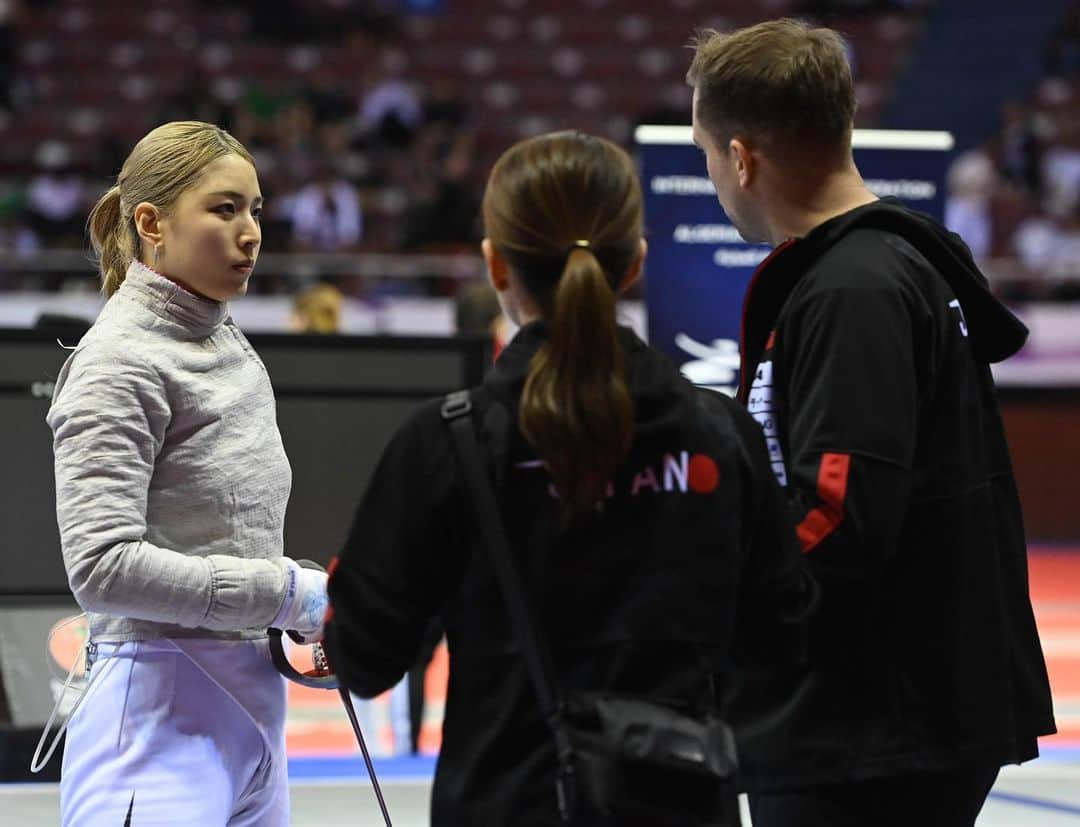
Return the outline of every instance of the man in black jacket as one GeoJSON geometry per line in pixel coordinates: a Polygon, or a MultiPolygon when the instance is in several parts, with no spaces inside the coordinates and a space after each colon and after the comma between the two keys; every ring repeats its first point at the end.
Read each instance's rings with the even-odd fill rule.
{"type": "Polygon", "coordinates": [[[693,88],[694,134],[725,212],[746,240],[776,246],[754,275],[744,303],[741,399],[764,428],[775,473],[786,488],[807,562],[822,585],[822,608],[811,628],[809,672],[746,684],[731,697],[755,827],[923,825],[972,825],[1001,766],[1037,756],[1036,737],[1054,731],[1048,681],[1028,595],[1025,540],[1017,494],[989,366],[1019,350],[1028,332],[991,294],[962,241],[928,217],[870,193],[853,162],[850,140],[856,99],[842,41],[835,32],[781,19],[723,35],[710,31],[701,38],[687,80],[693,88]]]}

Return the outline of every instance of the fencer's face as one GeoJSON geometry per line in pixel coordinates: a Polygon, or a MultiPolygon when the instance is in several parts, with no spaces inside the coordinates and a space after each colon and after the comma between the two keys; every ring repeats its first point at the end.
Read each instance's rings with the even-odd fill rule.
{"type": "Polygon", "coordinates": [[[729,141],[723,144],[698,119],[698,92],[696,87],[693,94],[692,111],[693,141],[704,153],[708,175],[713,185],[722,208],[728,218],[745,241],[753,243],[763,241],[765,236],[754,229],[757,223],[751,218],[753,211],[749,193],[745,191],[740,180],[738,156],[729,141]]]}
{"type": "Polygon", "coordinates": [[[263,200],[254,167],[239,155],[231,154],[217,159],[207,166],[197,184],[184,192],[160,223],[162,237],[161,248],[155,268],[192,292],[209,299],[223,301],[245,293],[261,244],[260,218],[263,200]]]}

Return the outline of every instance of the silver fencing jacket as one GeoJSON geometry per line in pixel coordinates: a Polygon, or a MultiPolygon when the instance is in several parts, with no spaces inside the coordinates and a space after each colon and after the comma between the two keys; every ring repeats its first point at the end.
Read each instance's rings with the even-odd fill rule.
{"type": "Polygon", "coordinates": [[[286,577],[282,562],[284,517],[291,486],[291,471],[278,430],[272,388],[264,365],[228,314],[227,305],[197,297],[136,261],[122,284],[61,369],[47,419],[54,436],[57,513],[65,565],[72,593],[89,616],[91,638],[101,642],[176,637],[244,639],[261,637],[283,602],[286,577]]]}

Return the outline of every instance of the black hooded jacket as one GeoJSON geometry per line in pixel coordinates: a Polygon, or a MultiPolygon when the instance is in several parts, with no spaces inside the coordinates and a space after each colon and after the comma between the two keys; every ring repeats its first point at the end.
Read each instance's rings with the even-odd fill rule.
{"type": "MultiPolygon", "coordinates": [[[[603,509],[560,530],[547,475],[516,427],[518,404],[530,360],[547,337],[544,323],[525,326],[507,347],[482,387],[473,391],[474,423],[489,460],[509,545],[552,655],[558,680],[565,690],[612,689],[704,705],[710,703],[711,674],[722,692],[735,664],[798,660],[806,643],[801,618],[811,594],[781,491],[772,476],[759,427],[734,401],[692,387],[668,360],[624,329],[620,332],[636,419],[632,451],[616,474],[603,509]]],[[[407,420],[389,444],[360,503],[352,532],[328,583],[333,614],[326,630],[331,661],[347,687],[370,698],[395,684],[414,661],[430,618],[439,613],[445,623],[451,663],[442,747],[432,794],[433,825],[548,825],[558,823],[554,787],[555,755],[492,567],[472,523],[450,432],[435,400],[407,420]]]]}
{"type": "Polygon", "coordinates": [[[973,762],[1005,764],[1035,757],[1037,736],[1054,731],[1049,685],[1029,599],[1025,539],[1018,497],[988,362],[1003,360],[1021,347],[1028,331],[991,293],[962,241],[929,218],[888,199],[852,210],[777,248],[758,268],[744,302],[742,400],[764,428],[774,469],[787,490],[803,551],[822,590],[821,608],[811,625],[809,675],[741,687],[734,698],[747,776],[754,788],[771,789],[948,767],[973,762]]]}

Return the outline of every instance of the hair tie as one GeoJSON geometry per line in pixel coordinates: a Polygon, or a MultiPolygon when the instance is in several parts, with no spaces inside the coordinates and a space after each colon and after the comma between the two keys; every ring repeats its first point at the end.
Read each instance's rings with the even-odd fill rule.
{"type": "Polygon", "coordinates": [[[590,249],[590,242],[585,239],[578,239],[571,244],[567,249],[565,255],[568,256],[576,249],[590,249]]]}

